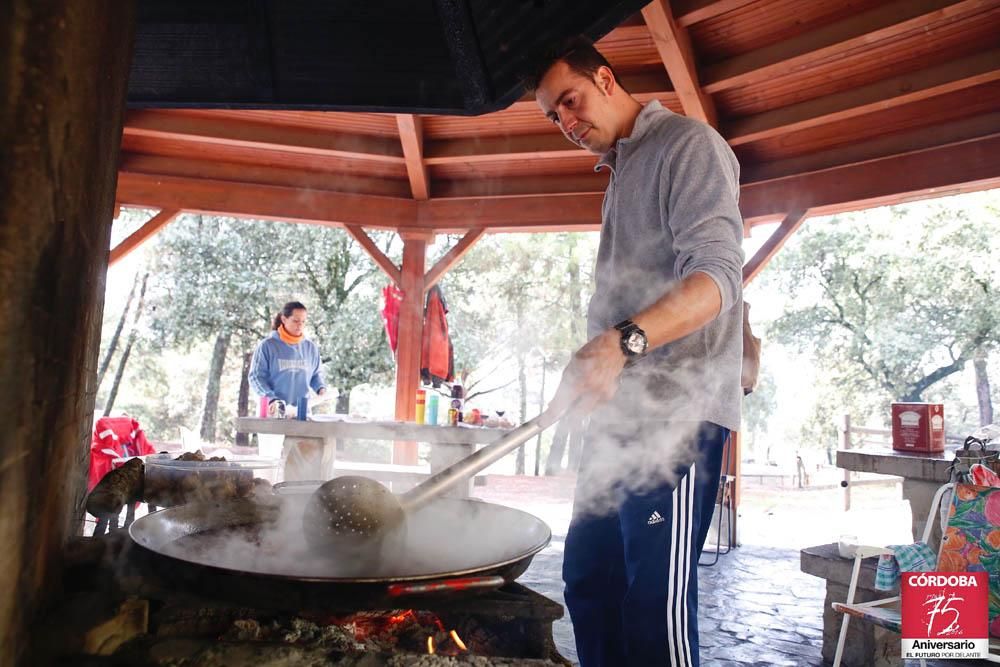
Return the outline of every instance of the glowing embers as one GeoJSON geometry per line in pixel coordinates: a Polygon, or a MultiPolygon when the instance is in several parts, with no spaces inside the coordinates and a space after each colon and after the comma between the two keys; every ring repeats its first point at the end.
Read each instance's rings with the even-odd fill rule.
{"type": "Polygon", "coordinates": [[[385,648],[408,651],[423,649],[429,654],[454,655],[470,650],[455,629],[447,630],[444,624],[436,614],[424,611],[406,610],[398,613],[384,614],[369,612],[359,612],[346,617],[330,619],[337,625],[352,633],[358,642],[370,642],[385,648]],[[422,646],[419,640],[423,636],[422,646]]]}

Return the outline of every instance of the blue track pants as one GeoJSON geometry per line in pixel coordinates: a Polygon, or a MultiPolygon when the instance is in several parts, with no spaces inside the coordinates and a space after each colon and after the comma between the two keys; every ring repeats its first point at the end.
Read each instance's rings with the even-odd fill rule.
{"type": "MultiPolygon", "coordinates": [[[[699,667],[697,611],[698,607],[697,565],[709,528],[719,485],[722,453],[729,430],[705,422],[695,429],[694,463],[677,467],[673,483],[660,483],[636,492],[622,489],[614,501],[617,511],[597,516],[581,513],[581,495],[596,477],[587,470],[588,461],[599,462],[601,457],[592,457],[591,448],[601,444],[588,437],[577,488],[577,501],[566,541],[563,570],[566,603],[572,619],[581,667],[699,667]]],[[[640,439],[670,426],[660,423],[640,426],[647,432],[640,439]]]]}

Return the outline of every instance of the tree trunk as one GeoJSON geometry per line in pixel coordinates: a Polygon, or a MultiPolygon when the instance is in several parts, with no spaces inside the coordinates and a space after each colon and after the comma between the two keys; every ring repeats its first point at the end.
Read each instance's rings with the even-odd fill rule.
{"type": "MultiPolygon", "coordinates": [[[[242,355],[242,361],[241,378],[237,406],[237,413],[238,417],[245,417],[249,416],[249,386],[248,375],[252,359],[253,352],[244,351],[242,355]]],[[[249,446],[249,434],[237,431],[234,443],[238,446],[249,446]]]]}
{"type": "MultiPolygon", "coordinates": [[[[520,422],[523,423],[527,418],[527,382],[525,364],[525,354],[519,353],[517,357],[518,368],[519,398],[519,408],[520,422]]],[[[520,475],[525,474],[525,446],[521,445],[517,450],[516,457],[515,474],[520,475]]]]}
{"type": "Polygon", "coordinates": [[[139,283],[139,275],[137,271],[134,277],[132,286],[129,293],[127,300],[102,362],[99,368],[96,384],[99,390],[116,349],[135,295],[136,289],[139,283]]]}
{"type": "Polygon", "coordinates": [[[221,379],[232,333],[226,332],[218,333],[215,343],[208,376],[202,413],[202,418],[200,428],[200,436],[202,441],[208,443],[214,443],[216,435],[216,426],[220,393],[221,379]]]}
{"type": "Polygon", "coordinates": [[[79,530],[94,406],[111,223],[115,201],[117,168],[134,23],[134,3],[125,1],[11,0],[0,5],[0,204],[0,404],[4,406],[6,428],[0,429],[0,666],[36,665],[53,663],[44,652],[53,628],[38,622],[40,612],[60,592],[63,551],[67,539],[79,530]]]}
{"type": "Polygon", "coordinates": [[[558,475],[562,470],[562,460],[565,453],[569,432],[570,419],[563,418],[557,423],[550,449],[545,466],[545,475],[550,476],[558,475]]]}
{"type": "Polygon", "coordinates": [[[110,415],[117,397],[131,351],[137,338],[138,324],[144,309],[144,299],[149,275],[147,272],[142,280],[139,298],[134,315],[133,323],[126,346],[120,359],[119,364],[112,386],[105,404],[103,415],[106,416],[110,415]]]}
{"type": "Polygon", "coordinates": [[[994,419],[989,379],[987,367],[987,355],[985,351],[981,350],[977,350],[974,356],[974,365],[976,384],[976,391],[978,400],[980,424],[981,426],[993,423],[994,419]]]}

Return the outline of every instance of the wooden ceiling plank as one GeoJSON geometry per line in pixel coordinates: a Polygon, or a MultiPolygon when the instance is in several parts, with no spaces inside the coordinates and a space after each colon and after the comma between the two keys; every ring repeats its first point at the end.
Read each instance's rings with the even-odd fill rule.
{"type": "Polygon", "coordinates": [[[417,200],[425,200],[429,198],[430,189],[427,167],[423,160],[424,138],[422,121],[421,117],[413,114],[397,114],[396,118],[408,176],[410,182],[413,198],[417,200]]]}
{"type": "Polygon", "coordinates": [[[829,95],[734,121],[726,125],[725,135],[730,144],[738,145],[820,125],[920,101],[928,98],[995,81],[1000,80],[1000,48],[932,67],[927,69],[891,78],[851,90],[829,95]]]}
{"type": "Polygon", "coordinates": [[[686,27],[699,22],[707,20],[750,4],[757,0],[673,0],[672,4],[678,25],[686,27]]]}
{"type": "Polygon", "coordinates": [[[687,116],[695,118],[716,127],[719,123],[714,103],[703,91],[699,82],[694,53],[686,29],[677,25],[666,0],[653,0],[641,10],[642,14],[661,59],[687,116]]]}
{"type": "Polygon", "coordinates": [[[361,226],[355,225],[345,225],[346,232],[362,247],[375,263],[388,277],[398,288],[402,286],[400,269],[388,258],[367,234],[361,226]]]}
{"type": "Polygon", "coordinates": [[[182,212],[178,209],[163,209],[126,238],[110,250],[108,265],[111,266],[130,254],[142,244],[154,236],[182,212]]]}
{"type": "Polygon", "coordinates": [[[763,182],[906,154],[939,146],[990,137],[1000,133],[1000,112],[993,112],[959,120],[873,138],[863,142],[836,147],[797,157],[749,165],[741,171],[744,185],[763,182]]]}
{"type": "Polygon", "coordinates": [[[746,287],[766,266],[791,236],[800,227],[807,217],[808,212],[804,210],[797,210],[787,214],[778,227],[743,267],[743,286],[746,287]]]}
{"type": "Polygon", "coordinates": [[[403,164],[404,156],[400,143],[394,139],[365,135],[334,132],[318,132],[314,129],[241,121],[229,118],[224,120],[203,116],[192,116],[165,110],[132,110],[127,115],[124,130],[124,136],[131,136],[185,140],[193,143],[248,147],[263,150],[270,150],[403,164]]]}
{"type": "Polygon", "coordinates": [[[876,42],[923,28],[937,21],[987,8],[995,4],[995,0],[898,0],[785,40],[704,68],[702,78],[704,90],[709,94],[735,87],[755,84],[799,70],[811,63],[876,42]]]}
{"type": "Polygon", "coordinates": [[[470,230],[443,256],[435,264],[425,275],[424,289],[425,293],[439,281],[447,271],[459,261],[485,233],[485,229],[478,228],[470,230]]]}
{"type": "Polygon", "coordinates": [[[436,197],[443,198],[478,198],[487,197],[496,198],[508,196],[525,196],[529,195],[544,196],[551,194],[583,194],[604,193],[608,183],[608,175],[601,173],[574,175],[550,175],[543,178],[519,176],[500,179],[469,179],[436,181],[435,189],[436,197]]]}
{"type": "Polygon", "coordinates": [[[119,170],[118,179],[119,201],[124,205],[174,208],[203,213],[311,223],[329,226],[352,224],[373,228],[390,229],[413,224],[417,216],[416,201],[405,199],[333,192],[315,189],[233,182],[209,179],[145,174],[119,170]]]}
{"type": "Polygon", "coordinates": [[[436,165],[485,161],[539,159],[573,157],[588,154],[586,151],[572,144],[554,129],[551,133],[541,134],[434,140],[426,141],[424,160],[427,165],[436,165]]]}
{"type": "Polygon", "coordinates": [[[741,188],[740,207],[744,216],[750,218],[796,210],[810,210],[814,216],[931,196],[941,196],[946,193],[984,189],[1000,181],[1000,134],[991,137],[972,140],[840,167],[763,182],[746,184],[741,188]]]}

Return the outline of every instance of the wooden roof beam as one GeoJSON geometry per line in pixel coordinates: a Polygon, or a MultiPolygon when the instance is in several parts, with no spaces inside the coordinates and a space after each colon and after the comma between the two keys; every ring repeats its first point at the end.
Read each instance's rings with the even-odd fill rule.
{"type": "Polygon", "coordinates": [[[757,0],[673,0],[672,4],[678,25],[685,27],[743,7],[757,0]]]}
{"type": "Polygon", "coordinates": [[[719,123],[714,103],[703,91],[699,82],[694,53],[686,29],[677,24],[666,0],[651,0],[641,11],[658,52],[681,103],[686,116],[695,118],[716,127],[719,123]]]}
{"type": "Polygon", "coordinates": [[[421,116],[410,114],[398,114],[396,118],[408,176],[413,197],[417,200],[425,200],[429,198],[430,189],[428,171],[423,158],[424,148],[424,140],[421,116]]]}
{"type": "Polygon", "coordinates": [[[239,146],[249,148],[402,164],[404,157],[402,146],[394,139],[372,136],[330,132],[318,132],[313,129],[288,126],[278,126],[232,119],[214,119],[209,117],[189,115],[176,110],[134,110],[127,113],[124,130],[124,136],[163,138],[205,145],[239,146]]]}
{"type": "Polygon", "coordinates": [[[990,0],[897,0],[892,3],[874,8],[814,30],[704,68],[702,77],[704,90],[709,94],[736,87],[755,84],[799,70],[805,66],[869,44],[921,29],[937,21],[985,8],[993,4],[990,0]]]}
{"type": "Polygon", "coordinates": [[[367,234],[361,226],[355,225],[345,225],[346,231],[366,252],[371,257],[375,263],[398,288],[402,286],[400,270],[381,250],[367,234]]]}
{"type": "Polygon", "coordinates": [[[417,216],[417,202],[407,199],[342,193],[312,188],[300,188],[186,177],[145,174],[120,170],[118,177],[118,200],[124,205],[177,209],[201,213],[304,222],[330,226],[352,225],[394,230],[401,226],[412,225],[417,216]]]}
{"type": "Polygon", "coordinates": [[[178,209],[163,209],[156,214],[139,228],[110,250],[108,263],[110,267],[134,251],[142,244],[154,236],[182,212],[178,209]]]}
{"type": "Polygon", "coordinates": [[[778,227],[743,267],[743,286],[746,287],[766,266],[791,236],[801,225],[805,221],[808,212],[804,210],[798,210],[787,214],[778,227]]]}
{"type": "Polygon", "coordinates": [[[824,215],[917,199],[985,189],[1000,186],[1000,134],[950,145],[940,146],[903,155],[897,155],[769,181],[745,184],[741,189],[740,206],[744,217],[751,218],[797,210],[810,210],[810,215],[824,215]]]}
{"type": "Polygon", "coordinates": [[[590,154],[571,143],[557,131],[544,134],[515,135],[491,137],[433,140],[426,141],[424,160],[427,165],[436,165],[488,161],[517,160],[515,161],[570,157],[590,154]]]}
{"type": "Polygon", "coordinates": [[[886,79],[858,88],[825,96],[726,123],[724,134],[731,145],[738,145],[824,124],[856,117],[866,114],[908,104],[982,84],[1000,80],[1000,49],[995,49],[915,72],[886,79]]]}
{"type": "Polygon", "coordinates": [[[426,273],[424,281],[424,289],[425,293],[439,281],[447,271],[459,261],[485,233],[485,229],[477,228],[467,232],[459,242],[435,263],[431,270],[426,273]]]}

